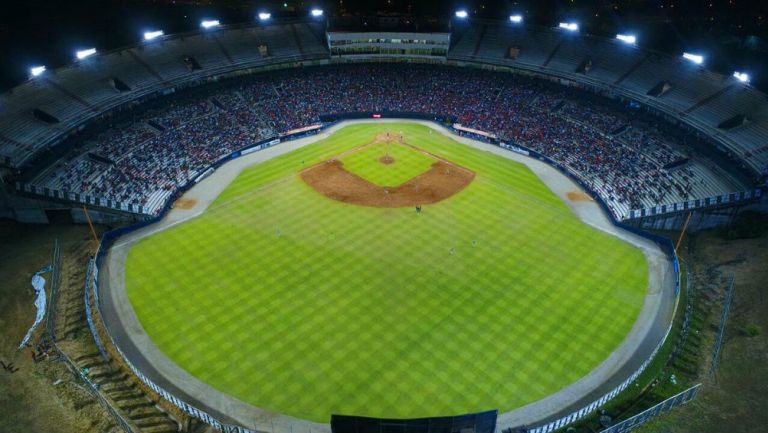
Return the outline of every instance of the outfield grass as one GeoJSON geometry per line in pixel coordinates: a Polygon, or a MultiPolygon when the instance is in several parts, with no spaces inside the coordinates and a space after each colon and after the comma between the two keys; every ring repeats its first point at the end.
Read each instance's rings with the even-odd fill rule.
{"type": "MultiPolygon", "coordinates": [[[[583,224],[526,166],[460,144],[419,124],[351,124],[324,140],[245,170],[200,217],[146,238],[130,249],[125,277],[129,298],[146,332],[166,355],[187,371],[220,390],[258,407],[313,421],[328,422],[331,413],[386,417],[417,417],[455,414],[492,409],[509,411],[558,391],[593,370],[622,342],[640,312],[647,286],[647,266],[641,250],[583,224]],[[356,206],[330,200],[302,182],[298,171],[372,140],[377,133],[402,131],[407,142],[478,173],[472,184],[446,201],[426,206],[420,216],[411,208],[385,209],[356,206]]],[[[417,173],[431,158],[405,148],[392,166],[408,161],[401,174],[382,168],[375,154],[344,158],[345,167],[372,181],[390,183],[417,173]]]]}

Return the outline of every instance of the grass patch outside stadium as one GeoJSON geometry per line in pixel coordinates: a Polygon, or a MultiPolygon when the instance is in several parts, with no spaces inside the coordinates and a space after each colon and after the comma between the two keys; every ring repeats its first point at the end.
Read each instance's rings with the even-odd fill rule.
{"type": "Polygon", "coordinates": [[[552,394],[591,372],[619,346],[638,317],[646,293],[648,268],[643,253],[627,243],[586,225],[524,165],[461,144],[420,124],[353,124],[318,142],[244,170],[201,216],[143,239],[130,250],[126,266],[126,286],[132,306],[149,337],[177,365],[217,389],[260,408],[312,421],[328,422],[332,413],[375,417],[408,418],[458,414],[493,409],[507,412],[552,394]],[[338,155],[348,171],[378,186],[395,186],[425,171],[439,158],[476,173],[470,185],[445,200],[424,206],[420,215],[413,207],[381,208],[349,204],[330,199],[303,182],[300,172],[338,155]],[[385,132],[402,133],[404,140],[424,153],[401,145],[372,145],[350,152],[385,132]],[[384,153],[393,156],[392,164],[380,163],[384,153]]]}

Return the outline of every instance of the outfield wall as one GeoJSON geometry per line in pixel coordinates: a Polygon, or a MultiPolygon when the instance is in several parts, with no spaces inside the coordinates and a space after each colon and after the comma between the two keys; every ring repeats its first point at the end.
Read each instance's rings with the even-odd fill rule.
{"type": "MultiPolygon", "coordinates": [[[[665,341],[670,330],[679,290],[679,269],[676,255],[670,240],[647,233],[637,228],[624,225],[616,220],[606,204],[573,174],[564,167],[544,156],[519,146],[485,144],[492,147],[495,153],[510,156],[511,152],[540,161],[591,193],[604,215],[615,229],[628,232],[657,246],[664,254],[671,265],[674,282],[673,293],[666,293],[661,287],[662,297],[671,296],[671,314],[663,319],[667,322],[652,320],[658,329],[648,328],[650,339],[643,337],[636,350],[651,354],[642,358],[640,365],[630,365],[634,355],[612,374],[607,389],[603,383],[578,398],[571,397],[570,402],[556,407],[539,407],[537,421],[530,422],[530,415],[524,424],[536,426],[530,430],[539,433],[550,432],[583,418],[605,404],[629,386],[643,372],[665,341]],[[613,380],[615,375],[623,376],[618,380],[613,380]],[[660,333],[661,338],[652,338],[660,333]]],[[[169,383],[157,383],[165,380],[152,363],[142,362],[144,366],[152,370],[148,375],[128,359],[139,355],[126,356],[118,343],[124,339],[114,337],[114,332],[125,334],[124,330],[110,329],[110,323],[116,323],[110,312],[104,315],[104,297],[99,296],[100,289],[105,282],[98,276],[105,265],[105,259],[116,240],[127,235],[137,235],[144,229],[161,222],[159,229],[170,221],[163,221],[168,215],[177,196],[170,198],[158,215],[142,222],[106,233],[103,238],[96,258],[96,271],[93,281],[94,298],[97,306],[95,313],[102,316],[109,341],[116,349],[123,362],[150,388],[169,403],[186,414],[207,423],[224,432],[275,431],[289,431],[298,433],[330,431],[327,424],[311,423],[291,418],[290,431],[281,423],[277,425],[260,422],[250,422],[252,429],[243,427],[225,411],[213,409],[198,395],[190,395],[169,383]]],[[[180,189],[180,195],[208,176],[225,163],[258,151],[272,147],[283,141],[291,141],[299,137],[294,136],[267,140],[254,146],[237,151],[221,160],[180,189]]],[[[541,401],[500,416],[497,425],[497,430],[522,426],[520,411],[541,403],[541,401]]],[[[435,128],[434,119],[441,116],[426,115],[426,119],[434,128],[464,137],[449,126],[440,125],[435,128]]],[[[318,133],[339,127],[343,124],[331,123],[310,133],[318,133]]],[[[234,405],[220,403],[217,407],[229,409],[234,405]]],[[[468,140],[453,137],[467,144],[468,140]]],[[[574,385],[585,386],[581,380],[574,385]]],[[[123,248],[128,243],[120,243],[123,248]]]]}

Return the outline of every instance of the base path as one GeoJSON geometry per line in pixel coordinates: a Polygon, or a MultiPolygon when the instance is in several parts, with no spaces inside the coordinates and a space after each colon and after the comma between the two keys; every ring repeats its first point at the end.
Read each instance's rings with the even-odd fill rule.
{"type": "Polygon", "coordinates": [[[159,222],[122,237],[110,248],[99,271],[100,290],[99,305],[107,328],[130,362],[157,384],[186,402],[209,413],[223,422],[241,425],[255,431],[282,433],[327,433],[331,431],[329,424],[311,422],[263,410],[245,403],[206,384],[177,366],[161,352],[144,331],[128,299],[125,287],[125,263],[130,247],[143,238],[200,215],[243,169],[328,137],[342,127],[355,123],[396,123],[409,122],[422,124],[463,144],[526,164],[555,194],[561,198],[584,223],[625,241],[642,250],[648,263],[649,282],[643,307],[633,327],[620,346],[591,373],[554,394],[525,406],[499,415],[496,431],[522,425],[538,425],[563,415],[592,402],[624,381],[647,359],[665,335],[674,315],[677,299],[674,292],[676,282],[672,264],[665,254],[655,243],[616,227],[596,202],[586,198],[590,196],[569,178],[545,163],[496,146],[457,136],[449,130],[430,122],[394,119],[343,121],[318,135],[284,143],[228,162],[203,181],[185,193],[181,202],[159,222]]]}

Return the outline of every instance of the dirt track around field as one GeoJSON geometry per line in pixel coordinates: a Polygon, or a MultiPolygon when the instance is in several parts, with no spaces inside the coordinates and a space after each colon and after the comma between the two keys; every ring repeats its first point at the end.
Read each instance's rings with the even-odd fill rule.
{"type": "MultiPolygon", "coordinates": [[[[381,208],[392,208],[409,207],[440,202],[460,192],[472,182],[475,176],[474,172],[441,159],[415,146],[402,142],[402,137],[394,134],[379,134],[374,142],[392,142],[396,138],[404,145],[438,159],[429,170],[412,178],[399,186],[378,186],[346,170],[342,162],[336,158],[319,163],[300,172],[300,176],[306,184],[330,199],[350,204],[381,208]]],[[[379,161],[383,164],[395,164],[394,159],[386,155],[379,161]]],[[[367,144],[354,149],[355,151],[367,146],[367,144]]]]}

